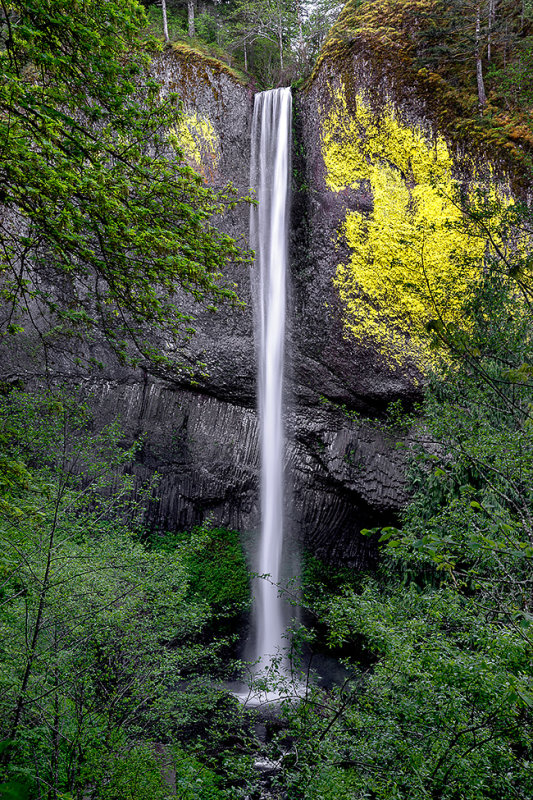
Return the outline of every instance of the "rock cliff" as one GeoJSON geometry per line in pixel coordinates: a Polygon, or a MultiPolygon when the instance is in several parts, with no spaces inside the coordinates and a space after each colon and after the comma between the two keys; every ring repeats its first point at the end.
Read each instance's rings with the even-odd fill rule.
{"type": "MultiPolygon", "coordinates": [[[[408,404],[418,396],[420,371],[415,363],[391,363],[372,339],[361,342],[347,330],[343,297],[335,283],[338,265],[349,256],[349,246],[336,238],[348,208],[368,212],[374,200],[366,182],[340,189],[329,186],[323,145],[324,95],[333,76],[326,74],[298,96],[295,110],[294,201],[292,209],[291,272],[290,392],[287,397],[287,471],[291,487],[290,520],[293,532],[318,554],[363,565],[373,556],[368,540],[358,535],[359,528],[392,520],[406,499],[401,452],[395,448],[394,437],[375,422],[387,404],[402,397],[408,404]]],[[[128,439],[142,435],[144,443],[134,470],[140,481],[157,471],[161,477],[157,501],[150,510],[150,521],[161,528],[182,529],[200,523],[209,515],[214,521],[243,530],[255,530],[258,520],[258,464],[253,317],[249,267],[237,266],[231,276],[246,307],[199,313],[196,334],[189,346],[189,356],[206,364],[194,377],[159,377],[119,366],[101,343],[93,344],[93,354],[105,367],[94,374],[84,371],[65,355],[54,355],[45,372],[41,356],[33,357],[38,337],[21,337],[3,360],[3,381],[21,380],[27,386],[47,380],[70,381],[90,393],[100,422],[121,416],[128,439]]],[[[184,101],[184,115],[175,132],[189,161],[212,185],[221,186],[232,180],[242,194],[248,192],[249,146],[253,93],[224,66],[186,48],[162,52],[152,66],[165,91],[177,91],[184,101]]],[[[244,204],[225,219],[226,230],[237,238],[248,235],[248,208],[244,204]]]]}

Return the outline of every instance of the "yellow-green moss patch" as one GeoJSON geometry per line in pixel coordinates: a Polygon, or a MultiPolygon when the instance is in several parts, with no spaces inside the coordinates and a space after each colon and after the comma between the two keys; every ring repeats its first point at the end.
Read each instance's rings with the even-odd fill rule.
{"type": "Polygon", "coordinates": [[[170,141],[180,149],[189,165],[208,181],[214,178],[220,158],[220,143],[219,136],[209,118],[194,112],[184,112],[176,126],[169,134],[170,141]]]}
{"type": "Polygon", "coordinates": [[[456,188],[452,173],[453,162],[445,140],[440,137],[431,139],[419,129],[408,127],[398,119],[391,104],[376,115],[362,92],[348,111],[342,87],[334,94],[331,110],[322,117],[322,148],[328,188],[334,191],[350,188],[366,190],[372,194],[373,208],[369,213],[347,212],[343,233],[350,250],[350,260],[338,266],[335,281],[344,305],[346,332],[358,340],[374,342],[388,362],[398,365],[414,360],[421,367],[432,359],[424,328],[431,319],[439,318],[447,324],[462,319],[465,303],[479,280],[485,245],[483,241],[461,229],[462,213],[453,200],[456,188]]]}

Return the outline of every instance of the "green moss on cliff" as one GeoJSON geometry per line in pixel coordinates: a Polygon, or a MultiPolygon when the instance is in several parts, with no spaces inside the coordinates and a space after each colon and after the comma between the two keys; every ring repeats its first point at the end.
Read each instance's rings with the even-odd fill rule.
{"type": "Polygon", "coordinates": [[[231,66],[210,53],[207,45],[195,40],[193,44],[183,41],[178,41],[172,44],[172,50],[183,60],[190,64],[205,69],[207,66],[214,75],[225,74],[245,87],[250,81],[249,75],[231,66]]]}
{"type": "Polygon", "coordinates": [[[433,354],[428,344],[425,326],[436,317],[447,326],[463,318],[465,306],[478,282],[486,246],[484,240],[463,226],[461,209],[454,200],[457,186],[453,176],[454,162],[446,142],[442,137],[428,138],[419,127],[403,124],[390,103],[377,116],[365,95],[360,92],[348,110],[344,89],[332,91],[328,111],[322,111],[322,148],[328,188],[336,192],[351,188],[371,195],[373,207],[370,212],[348,211],[342,232],[350,249],[350,260],[338,266],[335,282],[344,305],[346,331],[360,341],[373,341],[387,362],[401,366],[412,360],[421,367],[430,362],[433,354]]]}
{"type": "Polygon", "coordinates": [[[475,85],[475,58],[466,59],[469,68],[462,67],[461,60],[450,65],[450,59],[440,63],[421,57],[417,46],[419,34],[435,26],[439,5],[436,0],[349,0],[328,38],[307,85],[308,89],[326,67],[342,78],[349,108],[355,102],[358,92],[364,87],[371,93],[374,106],[392,99],[397,103],[423,102],[425,116],[449,142],[475,158],[486,152],[499,170],[507,173],[515,191],[520,193],[527,188],[526,172],[533,164],[533,128],[530,109],[513,106],[496,92],[489,93],[489,101],[480,116],[475,85]]]}

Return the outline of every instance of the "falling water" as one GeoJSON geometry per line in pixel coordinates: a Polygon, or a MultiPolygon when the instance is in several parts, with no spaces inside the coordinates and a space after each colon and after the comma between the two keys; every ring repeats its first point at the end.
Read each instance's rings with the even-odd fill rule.
{"type": "Polygon", "coordinates": [[[256,253],[257,320],[259,344],[259,365],[258,386],[261,452],[261,528],[257,568],[259,575],[268,574],[270,578],[257,580],[254,620],[254,660],[262,658],[262,666],[268,665],[272,657],[281,653],[284,643],[283,636],[286,624],[283,599],[278,595],[278,585],[282,577],[282,565],[284,486],[283,474],[284,450],[284,436],[282,406],[285,341],[286,287],[292,99],[290,88],[263,91],[255,97],[252,137],[252,184],[257,192],[258,206],[251,211],[251,240],[256,253]]]}

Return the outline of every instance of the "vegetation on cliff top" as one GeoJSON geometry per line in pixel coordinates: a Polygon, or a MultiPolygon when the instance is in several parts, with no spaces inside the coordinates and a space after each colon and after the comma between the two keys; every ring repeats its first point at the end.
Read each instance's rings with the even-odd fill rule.
{"type": "Polygon", "coordinates": [[[519,187],[521,171],[531,164],[530,152],[533,145],[531,118],[533,98],[533,8],[530,3],[511,0],[452,0],[349,0],[322,49],[313,73],[314,77],[323,63],[335,64],[343,74],[350,100],[352,89],[350,56],[358,53],[370,64],[376,79],[387,76],[388,85],[398,100],[417,94],[423,99],[437,129],[474,153],[484,150],[494,159],[508,165],[513,178],[519,187]]]}
{"type": "Polygon", "coordinates": [[[189,45],[228,64],[232,69],[239,68],[262,88],[289,83],[309,74],[314,61],[332,23],[342,8],[342,2],[337,0],[227,0],[223,3],[207,2],[197,4],[195,0],[166,0],[165,9],[155,0],[144,0],[149,16],[149,29],[162,39],[182,47],[189,45]]]}

